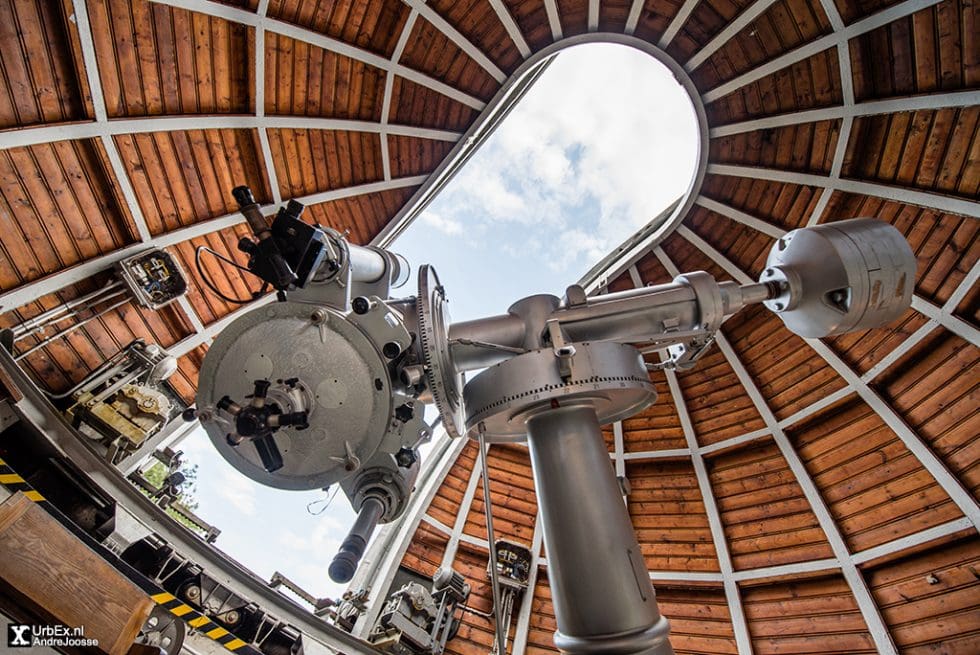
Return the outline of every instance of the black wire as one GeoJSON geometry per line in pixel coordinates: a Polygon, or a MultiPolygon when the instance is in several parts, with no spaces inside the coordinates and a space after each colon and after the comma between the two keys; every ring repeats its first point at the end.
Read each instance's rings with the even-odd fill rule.
{"type": "Polygon", "coordinates": [[[201,262],[201,252],[206,251],[216,258],[240,270],[253,274],[249,269],[220,254],[209,247],[203,245],[197,247],[195,251],[195,265],[199,275],[206,286],[213,294],[227,302],[240,305],[248,304],[265,294],[269,286],[267,282],[264,282],[260,290],[251,292],[251,298],[244,300],[227,296],[216,287],[208,277],[203,268],[201,262]]]}

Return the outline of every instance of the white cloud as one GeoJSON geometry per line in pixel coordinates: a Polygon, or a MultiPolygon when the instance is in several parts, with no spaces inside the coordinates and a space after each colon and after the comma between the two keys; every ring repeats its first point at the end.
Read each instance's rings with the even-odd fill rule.
{"type": "Polygon", "coordinates": [[[445,218],[436,212],[428,211],[422,215],[421,220],[425,223],[446,234],[451,236],[463,234],[463,226],[459,221],[445,218]]]}
{"type": "Polygon", "coordinates": [[[217,488],[217,494],[241,512],[249,516],[255,515],[256,503],[256,488],[257,484],[229,467],[222,470],[219,484],[217,488]]]}
{"type": "Polygon", "coordinates": [[[518,247],[504,247],[509,252],[533,256],[574,278],[661,212],[686,190],[694,170],[697,147],[697,125],[688,97],[667,69],[644,53],[619,45],[593,44],[564,51],[435,202],[422,220],[448,234],[471,233],[483,226],[493,239],[493,229],[521,229],[518,247]],[[458,225],[467,227],[459,232],[449,232],[458,225]]]}

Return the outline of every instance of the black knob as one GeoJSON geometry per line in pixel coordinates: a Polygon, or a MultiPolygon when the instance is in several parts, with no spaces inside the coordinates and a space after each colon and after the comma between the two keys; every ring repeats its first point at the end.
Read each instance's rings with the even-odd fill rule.
{"type": "Polygon", "coordinates": [[[366,314],[370,308],[370,303],[369,299],[363,296],[360,296],[353,299],[352,304],[352,308],[355,313],[361,315],[366,314]]]}
{"type": "Polygon", "coordinates": [[[266,398],[267,393],[271,385],[270,381],[262,379],[254,381],[254,385],[253,398],[266,398]]]}
{"type": "Polygon", "coordinates": [[[249,187],[244,185],[233,188],[232,192],[233,196],[240,207],[244,207],[248,205],[255,204],[255,199],[249,187]]]}
{"type": "Polygon", "coordinates": [[[406,448],[402,447],[395,456],[396,463],[403,468],[409,468],[418,460],[418,453],[413,449],[406,448]]]}
{"type": "Polygon", "coordinates": [[[197,417],[197,410],[194,408],[188,408],[182,412],[182,419],[186,422],[190,422],[194,421],[197,417]]]}
{"type": "Polygon", "coordinates": [[[289,216],[295,219],[299,219],[305,208],[305,205],[295,200],[290,200],[287,204],[285,209],[285,213],[289,216]]]}
{"type": "Polygon", "coordinates": [[[304,411],[298,411],[300,412],[295,412],[278,415],[278,422],[280,426],[294,426],[298,429],[304,429],[309,427],[308,420],[308,412],[304,411]]]}
{"type": "Polygon", "coordinates": [[[238,242],[237,246],[240,251],[250,255],[254,253],[256,249],[255,243],[250,239],[246,237],[242,237],[238,242]]]}

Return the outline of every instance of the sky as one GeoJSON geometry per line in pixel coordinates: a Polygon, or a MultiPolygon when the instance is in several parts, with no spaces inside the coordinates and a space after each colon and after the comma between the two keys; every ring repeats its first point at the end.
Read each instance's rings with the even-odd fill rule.
{"type": "MultiPolygon", "coordinates": [[[[447,292],[452,320],[464,320],[502,313],[516,300],[535,293],[561,294],[595,263],[660,212],[685,191],[695,170],[698,143],[696,120],[688,98],[666,67],[644,53],[618,44],[588,44],[563,51],[499,127],[429,207],[390,247],[410,261],[414,272],[409,284],[394,293],[413,296],[417,267],[424,262],[434,265],[447,292]]],[[[355,517],[342,491],[325,507],[331,493],[283,491],[261,486],[237,472],[218,455],[201,429],[179,445],[189,463],[198,464],[197,513],[222,530],[215,545],[268,580],[276,569],[317,597],[338,597],[345,588],[329,580],[327,568],[355,517]]]]}

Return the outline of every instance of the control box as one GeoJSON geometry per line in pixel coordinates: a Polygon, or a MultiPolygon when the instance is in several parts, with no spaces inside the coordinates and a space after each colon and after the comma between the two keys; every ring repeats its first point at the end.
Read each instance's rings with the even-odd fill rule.
{"type": "Polygon", "coordinates": [[[153,248],[127,258],[117,263],[117,270],[120,277],[126,284],[138,304],[153,310],[157,310],[187,293],[186,277],[181,267],[174,257],[163,249],[153,248]]]}

